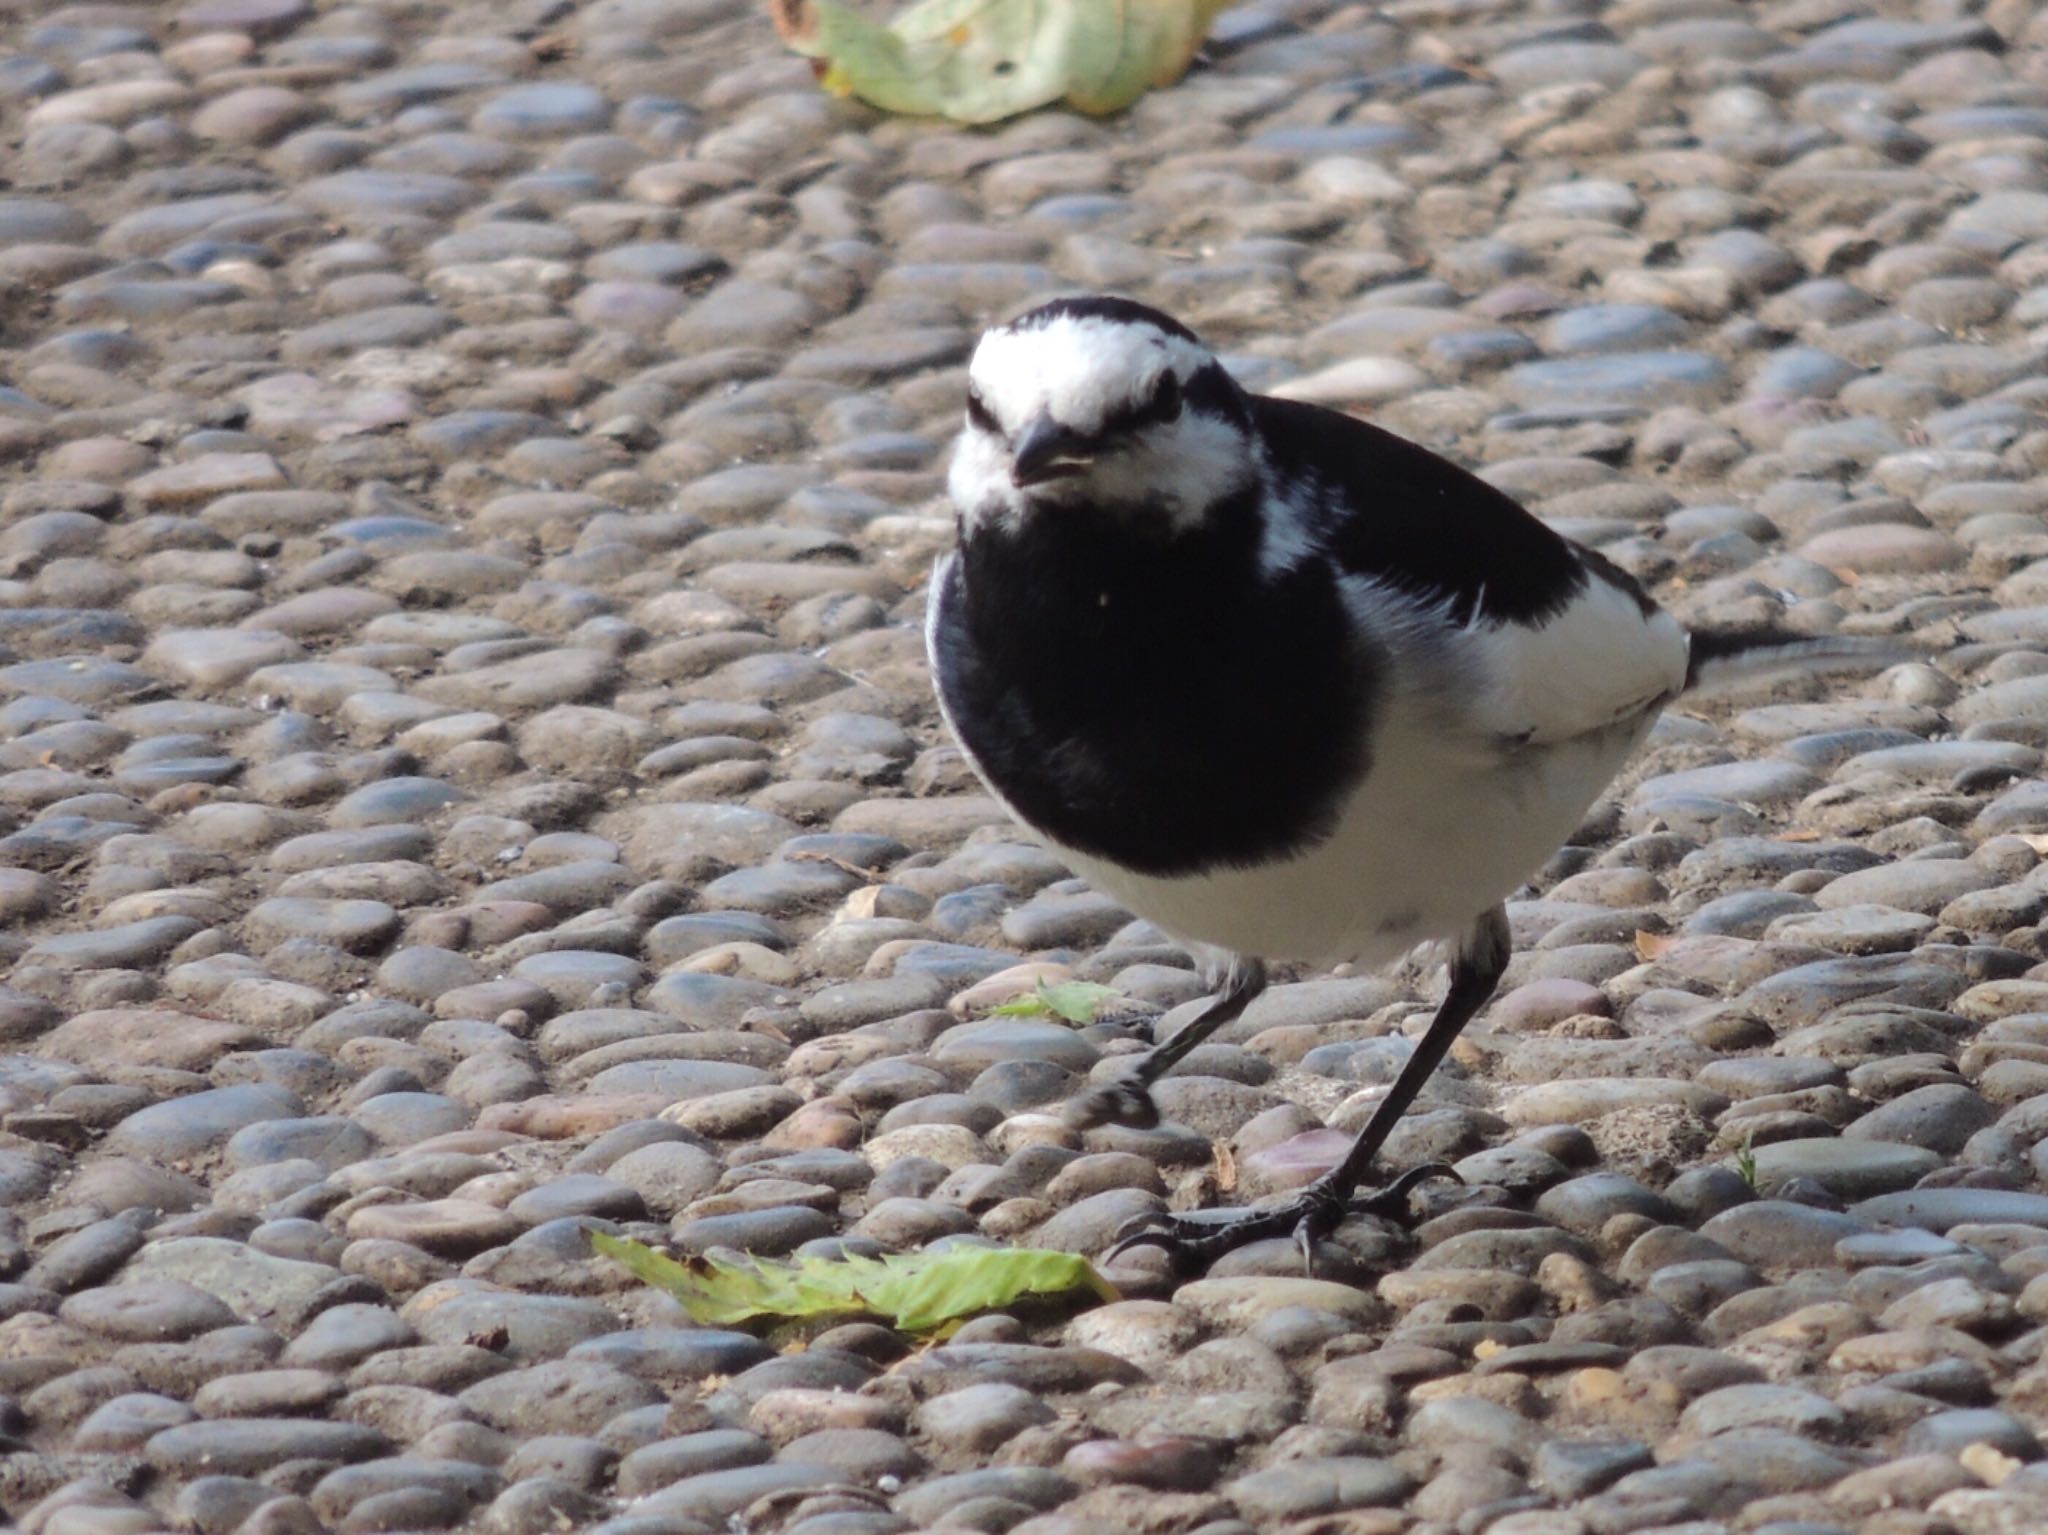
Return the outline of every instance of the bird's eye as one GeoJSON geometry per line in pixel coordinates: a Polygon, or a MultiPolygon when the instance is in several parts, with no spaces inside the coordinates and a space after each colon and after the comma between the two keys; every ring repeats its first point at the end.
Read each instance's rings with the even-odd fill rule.
{"type": "Polygon", "coordinates": [[[1172,422],[1181,412],[1183,400],[1181,383],[1177,375],[1170,370],[1162,373],[1154,387],[1148,406],[1147,415],[1161,423],[1172,422]]]}
{"type": "Polygon", "coordinates": [[[1000,429],[996,419],[977,389],[969,388],[966,400],[966,416],[971,425],[979,431],[1000,435],[1000,429]]]}

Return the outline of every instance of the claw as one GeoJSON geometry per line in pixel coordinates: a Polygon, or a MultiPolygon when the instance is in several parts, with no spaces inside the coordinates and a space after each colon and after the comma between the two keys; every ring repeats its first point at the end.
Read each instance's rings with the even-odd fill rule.
{"type": "Polygon", "coordinates": [[[1304,1213],[1295,1226],[1292,1234],[1294,1245],[1301,1258],[1304,1277],[1315,1278],[1314,1250],[1315,1242],[1335,1228],[1336,1221],[1319,1205],[1304,1213]]]}
{"type": "Polygon", "coordinates": [[[1159,1113],[1143,1080],[1133,1072],[1116,1076],[1092,1086],[1069,1101],[1063,1112],[1064,1122],[1072,1128],[1084,1130],[1106,1124],[1116,1124],[1138,1129],[1152,1129],[1159,1123],[1159,1113]]]}
{"type": "Polygon", "coordinates": [[[1180,1214],[1154,1210],[1132,1218],[1119,1228],[1114,1243],[1099,1256],[1106,1263],[1135,1246],[1150,1244],[1162,1247],[1179,1263],[1214,1259],[1255,1236],[1267,1235],[1278,1229],[1274,1217],[1283,1211],[1249,1211],[1234,1209],[1201,1210],[1180,1214]]]}
{"type": "Polygon", "coordinates": [[[1347,1214],[1364,1212],[1403,1222],[1410,1217],[1409,1198],[1415,1188],[1434,1177],[1463,1181],[1445,1164],[1430,1164],[1406,1171],[1385,1187],[1350,1202],[1319,1181],[1302,1190],[1294,1199],[1262,1208],[1205,1210],[1178,1214],[1151,1210],[1124,1223],[1098,1260],[1107,1263],[1139,1245],[1155,1245],[1166,1251],[1176,1267],[1206,1263],[1245,1243],[1263,1238],[1290,1234],[1308,1275],[1313,1278],[1315,1242],[1331,1236],[1347,1214]]]}
{"type": "Polygon", "coordinates": [[[1463,1186],[1463,1178],[1448,1164],[1432,1163],[1408,1170],[1383,1187],[1360,1199],[1351,1202],[1348,1208],[1354,1213],[1380,1215],[1399,1220],[1410,1214],[1408,1199],[1413,1190],[1432,1178],[1444,1178],[1463,1186]]]}

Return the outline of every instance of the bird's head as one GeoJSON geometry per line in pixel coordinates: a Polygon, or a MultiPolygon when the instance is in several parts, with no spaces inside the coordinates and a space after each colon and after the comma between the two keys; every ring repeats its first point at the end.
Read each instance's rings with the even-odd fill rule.
{"type": "Polygon", "coordinates": [[[969,524],[1018,522],[1038,509],[1089,508],[1104,514],[1154,518],[1169,532],[1197,525],[1210,506],[1243,488],[1256,471],[1244,393],[1213,355],[1178,321],[1127,299],[1089,297],[1054,300],[984,334],[971,360],[965,427],[949,477],[953,499],[969,524]]]}

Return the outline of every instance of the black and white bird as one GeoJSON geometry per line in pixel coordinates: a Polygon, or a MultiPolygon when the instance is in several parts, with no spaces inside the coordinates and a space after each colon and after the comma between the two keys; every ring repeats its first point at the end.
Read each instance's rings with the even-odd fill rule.
{"type": "Polygon", "coordinates": [[[926,636],[940,707],[993,794],[1081,876],[1185,945],[1214,994],[1194,1020],[1068,1105],[1071,1123],[1156,1123],[1148,1087],[1260,993],[1268,959],[1379,966],[1432,939],[1449,945],[1449,985],[1440,1009],[1344,1160],[1294,1199],[1246,1211],[1153,1218],[1125,1233],[1115,1249],[1147,1241],[1199,1259],[1251,1238],[1292,1233],[1305,1255],[1352,1209],[1399,1215],[1425,1167],[1362,1201],[1356,1196],[1382,1143],[1502,976],[1511,948],[1503,901],[1567,839],[1665,707],[1716,664],[1830,649],[1781,635],[1690,634],[1611,561],[1562,537],[1501,492],[1429,451],[1345,414],[1245,391],[1187,327],[1128,299],[1093,297],[1053,300],[984,335],[972,357],[966,423],[949,473],[959,544],[935,572],[926,636]]]}

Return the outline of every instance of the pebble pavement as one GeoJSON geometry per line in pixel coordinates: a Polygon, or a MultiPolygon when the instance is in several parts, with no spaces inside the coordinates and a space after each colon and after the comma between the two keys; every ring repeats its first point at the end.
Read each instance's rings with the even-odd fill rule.
{"type": "Polygon", "coordinates": [[[2048,21],[2024,0],[1252,1],[1221,18],[1209,66],[1110,123],[1046,112],[982,133],[887,119],[822,95],[745,0],[192,0],[154,5],[0,2],[0,917],[0,1514],[34,1535],[368,1532],[1148,1535],[2024,1535],[2048,1515],[2048,533],[2048,21]],[[1163,1086],[1164,1129],[1071,1134],[1047,1110],[1198,989],[1178,952],[1016,837],[936,726],[917,631],[927,569],[950,535],[940,479],[976,329],[1062,286],[1128,291],[1198,325],[1250,382],[1358,410],[1471,464],[1701,621],[1908,636],[1931,656],[1870,679],[1796,677],[1680,710],[1512,912],[1520,948],[1506,989],[1394,1140],[1390,1162],[1455,1161],[1413,1237],[1353,1221],[1303,1279],[1283,1242],[1254,1245],[1181,1282],[1143,1250],[1110,1268],[1126,1299],[1075,1315],[986,1316],[935,1348],[845,1324],[787,1351],[688,1319],[586,1250],[588,1226],[700,1251],[867,1252],[991,1238],[1094,1251],[1133,1213],[1285,1190],[1325,1165],[1402,1061],[1436,984],[1429,973],[1294,976],[1163,1086]],[[1039,974],[1113,982],[1132,1006],[1087,1027],[983,1014],[1039,974]]]}

